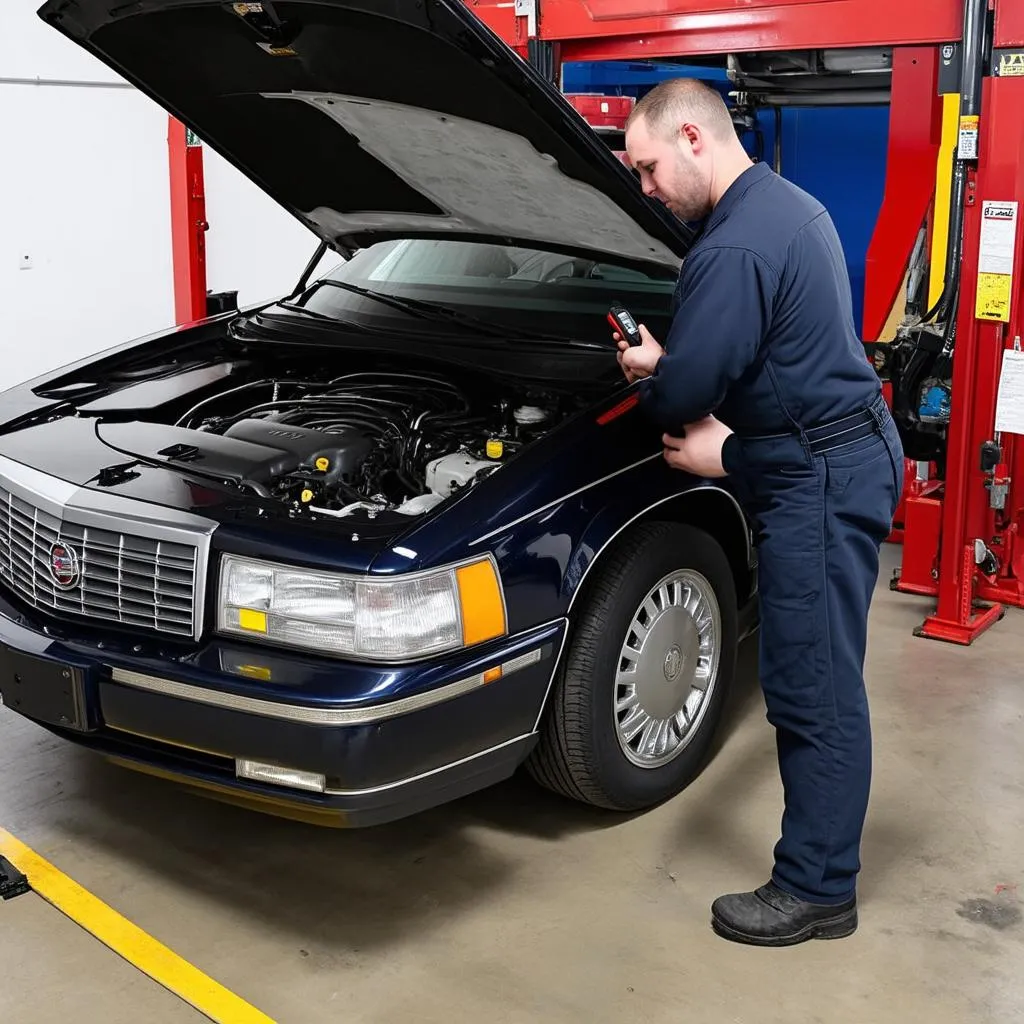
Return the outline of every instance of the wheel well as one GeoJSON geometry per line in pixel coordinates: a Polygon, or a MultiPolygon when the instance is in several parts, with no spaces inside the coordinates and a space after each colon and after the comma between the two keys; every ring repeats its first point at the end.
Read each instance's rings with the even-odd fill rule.
{"type": "Polygon", "coordinates": [[[640,523],[658,521],[686,523],[706,532],[718,541],[728,558],[735,582],[737,597],[741,605],[752,590],[753,573],[750,563],[749,529],[745,518],[734,498],[720,488],[702,487],[681,493],[668,501],[650,508],[634,522],[640,523]]]}
{"type": "Polygon", "coordinates": [[[635,525],[661,522],[687,524],[710,535],[721,545],[731,569],[738,602],[742,607],[752,595],[756,579],[756,569],[752,564],[750,531],[745,517],[737,501],[720,487],[706,486],[682,492],[661,500],[622,522],[609,538],[596,544],[596,553],[586,561],[581,574],[570,574],[566,582],[574,575],[578,576],[573,585],[568,587],[570,609],[589,592],[594,580],[593,570],[615,549],[622,533],[635,525]]]}

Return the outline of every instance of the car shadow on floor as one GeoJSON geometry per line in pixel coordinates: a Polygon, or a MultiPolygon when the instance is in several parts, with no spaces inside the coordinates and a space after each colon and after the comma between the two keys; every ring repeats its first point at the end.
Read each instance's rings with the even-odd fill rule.
{"type": "MultiPolygon", "coordinates": [[[[297,945],[309,944],[341,954],[387,946],[415,929],[443,928],[445,920],[496,900],[548,859],[547,847],[578,834],[625,826],[635,817],[586,807],[542,790],[522,772],[507,782],[412,818],[371,829],[335,830],[277,818],[198,797],[173,783],[136,774],[74,749],[66,753],[65,769],[74,776],[73,791],[61,804],[58,828],[72,849],[88,849],[90,871],[100,862],[115,894],[123,893],[123,880],[145,878],[147,890],[155,880],[160,899],[192,907],[200,903],[245,920],[245,926],[291,933],[297,945]]],[[[746,651],[718,743],[727,745],[736,717],[756,713],[757,680],[746,651]]],[[[727,746],[715,756],[731,756],[727,746]]]]}

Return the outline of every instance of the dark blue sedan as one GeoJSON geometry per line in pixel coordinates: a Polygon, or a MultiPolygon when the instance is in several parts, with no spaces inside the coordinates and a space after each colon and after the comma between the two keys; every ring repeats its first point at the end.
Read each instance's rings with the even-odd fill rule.
{"type": "Polygon", "coordinates": [[[118,347],[0,394],[0,692],[6,707],[122,764],[272,810],[356,826],[391,820],[498,782],[524,765],[539,782],[574,799],[621,811],[648,807],[683,790],[707,757],[754,601],[756,572],[748,525],[728,489],[669,469],[659,434],[622,380],[605,314],[615,301],[663,335],[689,232],[638,190],[635,180],[553,88],[474,20],[461,3],[290,2],[282,19],[272,5],[150,0],[113,9],[107,0],[47,3],[43,18],[171,111],[317,235],[338,266],[269,305],[231,312],[118,347]]]}

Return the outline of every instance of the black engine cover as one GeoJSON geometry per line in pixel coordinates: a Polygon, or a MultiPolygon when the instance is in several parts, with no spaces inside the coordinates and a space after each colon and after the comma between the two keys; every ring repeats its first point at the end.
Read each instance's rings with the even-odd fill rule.
{"type": "Polygon", "coordinates": [[[301,466],[314,468],[318,459],[327,458],[329,465],[324,478],[331,483],[354,476],[374,447],[374,441],[356,426],[333,425],[330,432],[258,419],[246,419],[234,424],[225,431],[225,436],[281,452],[284,458],[282,469],[276,461],[269,468],[268,480],[285,474],[301,466]]]}
{"type": "Polygon", "coordinates": [[[330,433],[271,421],[250,419],[239,421],[222,434],[155,423],[140,422],[99,424],[96,431],[102,440],[121,454],[179,467],[209,477],[243,486],[254,484],[265,489],[282,477],[302,467],[314,471],[318,459],[327,459],[328,467],[322,478],[329,483],[335,483],[357,472],[374,445],[372,440],[357,428],[333,428],[330,433]]]}

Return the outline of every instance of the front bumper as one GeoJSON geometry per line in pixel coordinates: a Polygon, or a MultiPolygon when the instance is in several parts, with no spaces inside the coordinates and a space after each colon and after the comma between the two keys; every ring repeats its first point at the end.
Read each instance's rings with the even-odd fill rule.
{"type": "Polygon", "coordinates": [[[197,652],[175,654],[96,635],[62,633],[59,638],[0,599],[0,694],[9,707],[61,736],[141,771],[169,777],[229,800],[330,824],[360,827],[397,819],[490,785],[511,775],[533,747],[539,720],[565,637],[564,619],[445,658],[406,666],[357,665],[216,641],[197,652]],[[310,792],[236,777],[236,761],[243,759],[324,775],[324,792],[310,792]]]}

